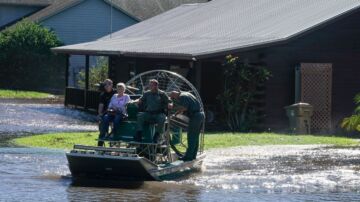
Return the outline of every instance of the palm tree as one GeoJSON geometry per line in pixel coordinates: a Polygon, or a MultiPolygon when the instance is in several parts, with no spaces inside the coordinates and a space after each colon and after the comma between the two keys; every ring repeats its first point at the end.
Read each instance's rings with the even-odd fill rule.
{"type": "Polygon", "coordinates": [[[354,100],[357,106],[355,109],[354,114],[351,116],[343,119],[342,124],[341,123],[342,128],[344,128],[349,131],[353,131],[356,130],[360,132],[360,93],[355,96],[354,100]]]}

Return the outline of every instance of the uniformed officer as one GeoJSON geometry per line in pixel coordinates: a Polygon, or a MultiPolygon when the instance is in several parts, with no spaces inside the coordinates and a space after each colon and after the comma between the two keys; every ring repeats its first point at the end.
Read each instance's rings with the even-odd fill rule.
{"type": "Polygon", "coordinates": [[[150,90],[145,92],[142,97],[134,102],[137,103],[143,107],[144,112],[139,112],[137,118],[137,132],[134,138],[137,142],[142,140],[142,134],[145,122],[156,123],[155,133],[153,139],[154,142],[157,142],[159,137],[164,131],[164,125],[166,118],[165,113],[167,109],[173,107],[170,99],[166,93],[158,88],[158,81],[154,79],[150,79],[149,84],[150,90]]]}
{"type": "Polygon", "coordinates": [[[195,96],[187,92],[171,91],[170,96],[174,101],[175,106],[176,104],[177,110],[175,114],[185,113],[189,118],[188,132],[187,133],[188,147],[184,156],[179,159],[186,161],[190,161],[195,159],[198,151],[199,145],[199,137],[202,126],[204,122],[205,117],[204,113],[201,109],[200,103],[195,96]]]}

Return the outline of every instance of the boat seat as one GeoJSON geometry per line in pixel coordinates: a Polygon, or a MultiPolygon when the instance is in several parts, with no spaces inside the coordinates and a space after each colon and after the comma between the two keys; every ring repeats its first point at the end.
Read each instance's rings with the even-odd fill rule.
{"type": "Polygon", "coordinates": [[[139,111],[139,110],[138,106],[134,103],[129,103],[127,106],[127,110],[128,118],[127,116],[126,120],[131,121],[137,121],[137,115],[139,111]]]}
{"type": "MultiPolygon", "coordinates": [[[[137,128],[137,121],[130,121],[126,120],[128,121],[122,121],[120,124],[119,129],[116,134],[114,134],[113,140],[130,141],[134,141],[134,139],[133,139],[136,134],[137,128]]],[[[153,137],[155,133],[155,124],[145,124],[143,134],[143,141],[141,142],[148,143],[152,143],[153,141],[153,137]]]]}
{"type": "MultiPolygon", "coordinates": [[[[117,141],[119,140],[127,142],[134,141],[134,137],[136,133],[137,129],[137,115],[139,112],[137,105],[133,103],[129,103],[127,106],[127,111],[128,117],[123,120],[120,124],[119,129],[116,134],[114,134],[113,140],[117,141]]],[[[152,143],[153,141],[153,137],[155,133],[155,123],[154,123],[149,122],[145,124],[143,134],[142,133],[143,137],[142,143],[152,143]]]]}
{"type": "MultiPolygon", "coordinates": [[[[139,109],[136,103],[129,103],[127,106],[127,112],[128,116],[120,123],[119,129],[115,135],[114,133],[112,140],[117,141],[122,141],[129,142],[133,141],[137,131],[137,116],[139,112],[139,109]]],[[[142,136],[142,143],[153,143],[153,138],[155,133],[156,123],[157,122],[146,122],[144,126],[144,128],[142,136]]]]}

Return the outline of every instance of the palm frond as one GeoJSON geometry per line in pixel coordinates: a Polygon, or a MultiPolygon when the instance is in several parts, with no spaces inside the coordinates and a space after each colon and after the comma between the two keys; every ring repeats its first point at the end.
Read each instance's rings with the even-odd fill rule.
{"type": "Polygon", "coordinates": [[[353,115],[350,117],[344,118],[344,119],[341,124],[341,127],[347,130],[348,131],[352,131],[356,130],[360,131],[359,128],[360,130],[360,115],[353,115]]]}
{"type": "Polygon", "coordinates": [[[354,99],[355,103],[360,105],[360,93],[356,95],[354,99]]]}
{"type": "Polygon", "coordinates": [[[360,105],[356,107],[354,112],[356,113],[354,114],[359,114],[360,116],[360,105]]]}

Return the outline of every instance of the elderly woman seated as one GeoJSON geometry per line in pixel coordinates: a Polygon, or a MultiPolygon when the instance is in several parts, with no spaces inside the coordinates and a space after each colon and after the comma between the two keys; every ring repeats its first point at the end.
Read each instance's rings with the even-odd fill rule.
{"type": "Polygon", "coordinates": [[[126,107],[127,103],[131,102],[130,101],[130,96],[127,94],[125,94],[126,87],[124,83],[118,83],[116,86],[117,89],[117,93],[113,95],[110,101],[106,115],[104,115],[103,122],[101,125],[100,130],[100,137],[105,137],[108,132],[109,128],[110,122],[113,122],[114,127],[113,132],[115,135],[117,131],[121,121],[127,116],[126,107]]]}

